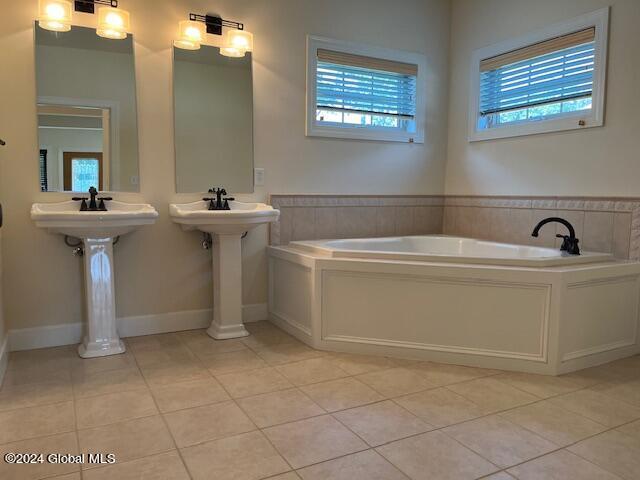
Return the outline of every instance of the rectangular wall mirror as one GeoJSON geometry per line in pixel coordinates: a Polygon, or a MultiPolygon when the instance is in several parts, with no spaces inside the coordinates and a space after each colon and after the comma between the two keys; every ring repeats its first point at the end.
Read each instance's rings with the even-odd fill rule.
{"type": "Polygon", "coordinates": [[[174,49],[174,94],[176,166],[176,187],[178,193],[205,192],[213,185],[223,187],[230,193],[253,193],[253,111],[252,58],[250,52],[241,58],[231,58],[220,55],[218,48],[202,45],[198,51],[174,49]]]}
{"type": "Polygon", "coordinates": [[[94,29],[74,26],[69,32],[59,33],[42,29],[35,24],[35,43],[39,153],[39,182],[42,191],[64,191],[85,192],[92,186],[105,191],[137,192],[139,183],[136,96],[133,42],[131,35],[120,41],[97,36],[94,29]]]}

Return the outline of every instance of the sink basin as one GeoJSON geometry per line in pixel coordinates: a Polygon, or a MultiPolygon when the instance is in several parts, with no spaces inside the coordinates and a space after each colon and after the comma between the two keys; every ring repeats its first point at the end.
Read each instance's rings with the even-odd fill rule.
{"type": "Polygon", "coordinates": [[[78,348],[79,355],[84,358],[98,357],[123,353],[126,348],[117,333],[116,322],[113,257],[113,240],[142,226],[154,223],[159,214],[152,205],[144,204],[132,204],[115,201],[105,202],[108,211],[79,211],[80,204],[74,201],[32,204],[31,217],[38,227],[45,228],[50,232],[81,239],[82,247],[75,250],[83,255],[86,304],[87,308],[87,331],[82,343],[78,348]]]}
{"type": "Polygon", "coordinates": [[[170,214],[174,222],[181,224],[184,230],[198,229],[204,232],[218,234],[241,234],[261,224],[277,221],[280,212],[272,207],[263,203],[249,203],[234,201],[229,202],[230,210],[207,210],[208,202],[200,201],[191,203],[170,205],[170,214]]]}
{"type": "Polygon", "coordinates": [[[241,256],[241,239],[244,233],[262,224],[274,222],[278,219],[280,212],[272,207],[262,203],[248,203],[233,201],[229,202],[230,210],[207,210],[208,204],[205,200],[191,203],[170,205],[170,214],[174,222],[180,224],[184,230],[199,230],[213,235],[213,319],[207,333],[215,339],[237,338],[249,335],[243,324],[242,317],[242,279],[241,256]]]}
{"type": "Polygon", "coordinates": [[[52,233],[57,233],[83,239],[88,238],[103,238],[116,237],[130,232],[142,225],[153,224],[159,213],[150,204],[132,204],[116,201],[105,201],[108,211],[104,212],[84,211],[79,211],[79,203],[74,201],[55,203],[37,203],[32,205],[31,217],[38,227],[46,228],[52,233]]]}

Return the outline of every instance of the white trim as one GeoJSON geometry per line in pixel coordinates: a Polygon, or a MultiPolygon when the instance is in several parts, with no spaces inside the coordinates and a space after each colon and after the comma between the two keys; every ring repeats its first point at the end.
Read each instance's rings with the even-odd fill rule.
{"type": "MultiPolygon", "coordinates": [[[[212,320],[212,309],[207,309],[195,310],[136,316],[118,318],[118,334],[124,338],[128,337],[163,333],[204,328],[208,328],[212,320]]],[[[48,326],[9,330],[6,341],[10,351],[27,350],[80,343],[83,332],[83,322],[78,322],[48,326]]],[[[254,322],[268,319],[267,304],[252,304],[243,306],[243,322],[254,322]]]]}
{"type": "Polygon", "coordinates": [[[468,125],[468,141],[470,142],[559,131],[572,130],[602,126],[604,122],[604,110],[609,12],[609,6],[570,20],[558,23],[530,34],[508,40],[476,50],[472,54],[470,69],[470,83],[468,125]],[[590,27],[595,27],[594,80],[591,109],[565,116],[515,124],[481,130],[477,129],[479,101],[480,64],[481,60],[565,34],[590,27]],[[579,125],[580,120],[584,121],[585,125],[579,125]]]}
{"type": "Polygon", "coordinates": [[[561,361],[564,362],[609,351],[616,350],[636,345],[636,340],[635,337],[631,339],[626,339],[614,342],[608,344],[598,345],[572,352],[567,353],[562,356],[561,361]]]}
{"type": "Polygon", "coordinates": [[[526,360],[547,363],[546,354],[538,354],[485,349],[469,347],[458,347],[443,345],[393,340],[388,340],[364,337],[347,336],[339,335],[326,335],[321,340],[341,342],[347,342],[363,344],[388,346],[412,349],[429,350],[443,352],[475,355],[526,360]]]}
{"type": "Polygon", "coordinates": [[[0,387],[2,386],[3,378],[6,371],[8,365],[9,347],[9,340],[7,335],[4,339],[3,343],[0,346],[0,387]]]}
{"type": "Polygon", "coordinates": [[[307,35],[307,69],[306,92],[306,127],[305,134],[309,137],[325,137],[347,139],[399,142],[408,143],[424,143],[424,138],[426,123],[425,95],[427,90],[426,81],[426,57],[421,54],[355,43],[307,35]],[[322,126],[318,126],[315,122],[316,108],[316,81],[317,53],[318,48],[325,48],[331,50],[395,61],[414,64],[418,66],[418,73],[416,81],[416,133],[411,133],[399,130],[387,131],[370,129],[322,126]]]}

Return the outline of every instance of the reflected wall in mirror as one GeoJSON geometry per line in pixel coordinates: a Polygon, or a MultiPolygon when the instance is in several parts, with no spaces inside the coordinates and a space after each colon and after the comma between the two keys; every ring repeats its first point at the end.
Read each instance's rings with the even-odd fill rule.
{"type": "Polygon", "coordinates": [[[48,31],[38,27],[36,22],[35,31],[36,68],[40,187],[42,191],[64,191],[85,192],[92,186],[105,191],[137,192],[139,183],[137,123],[133,40],[130,34],[125,40],[113,40],[97,36],[94,29],[73,26],[71,31],[62,33],[48,31]]]}
{"type": "Polygon", "coordinates": [[[230,193],[253,193],[253,111],[252,58],[250,52],[240,59],[221,56],[218,48],[202,45],[200,49],[193,51],[174,48],[174,94],[176,165],[176,187],[178,193],[205,192],[212,186],[222,186],[230,193]]]}

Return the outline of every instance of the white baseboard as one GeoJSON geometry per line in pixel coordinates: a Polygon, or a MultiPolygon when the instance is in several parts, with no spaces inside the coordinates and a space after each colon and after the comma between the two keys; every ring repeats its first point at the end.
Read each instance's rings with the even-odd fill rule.
{"type": "MultiPolygon", "coordinates": [[[[210,326],[212,316],[211,309],[194,310],[117,318],[118,330],[121,337],[129,337],[203,328],[210,326]]],[[[10,351],[27,350],[80,343],[83,331],[83,323],[71,323],[48,326],[9,330],[7,338],[10,351]]],[[[268,319],[267,304],[250,304],[243,306],[243,322],[254,322],[268,319]]]]}
{"type": "Polygon", "coordinates": [[[0,387],[2,386],[3,378],[8,364],[9,348],[8,334],[0,346],[0,387]]]}

